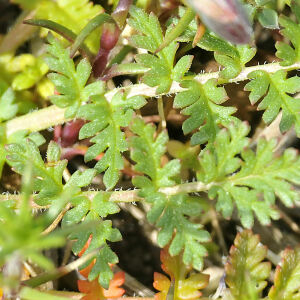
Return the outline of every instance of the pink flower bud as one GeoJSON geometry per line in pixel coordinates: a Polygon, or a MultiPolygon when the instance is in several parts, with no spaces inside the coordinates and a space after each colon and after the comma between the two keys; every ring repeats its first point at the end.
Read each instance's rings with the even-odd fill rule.
{"type": "Polygon", "coordinates": [[[247,14],[241,4],[239,0],[187,0],[191,6],[201,18],[205,25],[211,30],[216,33],[221,37],[230,42],[237,44],[246,44],[250,43],[253,31],[247,14]]]}

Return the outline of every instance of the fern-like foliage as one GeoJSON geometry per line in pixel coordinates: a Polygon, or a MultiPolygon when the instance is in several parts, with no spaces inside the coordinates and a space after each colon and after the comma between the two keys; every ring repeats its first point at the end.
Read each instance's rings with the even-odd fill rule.
{"type": "MultiPolygon", "coordinates": [[[[73,1],[75,0],[60,0],[56,1],[48,0],[29,1],[25,0],[14,0],[12,1],[22,6],[22,8],[35,11],[36,18],[41,19],[45,19],[53,21],[65,26],[70,29],[77,34],[81,31],[88,22],[90,20],[97,15],[103,12],[103,8],[99,5],[94,5],[91,1],[87,0],[73,1]]],[[[100,33],[100,29],[93,31],[86,41],[87,45],[95,54],[99,48],[100,33]]],[[[48,31],[42,30],[43,35],[48,31]]]]}
{"type": "Polygon", "coordinates": [[[60,42],[53,36],[49,33],[48,39],[49,43],[48,50],[49,55],[45,59],[51,71],[56,73],[50,73],[48,76],[55,86],[56,90],[59,94],[50,97],[51,102],[61,108],[67,108],[65,114],[66,118],[70,118],[75,117],[76,113],[82,102],[88,101],[90,96],[104,93],[104,87],[103,83],[99,81],[86,85],[91,73],[91,66],[87,59],[82,59],[76,67],[70,56],[69,50],[64,48],[60,42]]]}
{"type": "Polygon", "coordinates": [[[91,142],[95,143],[90,147],[85,155],[85,160],[89,161],[95,158],[101,153],[105,151],[104,156],[100,159],[95,166],[95,168],[99,173],[105,171],[103,181],[107,189],[112,189],[116,184],[119,178],[119,172],[123,167],[123,159],[121,154],[129,148],[125,139],[125,135],[121,129],[121,127],[125,127],[129,125],[133,115],[134,109],[140,109],[146,102],[142,96],[134,96],[126,99],[126,94],[121,92],[114,95],[110,103],[108,102],[104,96],[96,96],[91,99],[92,103],[80,107],[77,117],[91,121],[82,127],[79,134],[79,138],[82,139],[92,137],[91,142]]]}
{"type": "Polygon", "coordinates": [[[251,231],[245,230],[236,236],[234,243],[230,250],[230,254],[229,259],[225,267],[226,277],[225,279],[226,283],[229,287],[229,294],[232,296],[227,299],[238,300],[258,299],[262,291],[267,285],[267,279],[269,276],[271,268],[270,262],[261,262],[265,259],[267,252],[267,248],[260,244],[258,235],[254,235],[251,231]]]}
{"type": "Polygon", "coordinates": [[[300,250],[298,246],[296,249],[287,249],[283,252],[282,259],[282,264],[277,266],[275,273],[274,284],[270,290],[268,296],[270,300],[287,300],[291,299],[295,300],[300,298],[300,254],[300,250]]]}
{"type": "Polygon", "coordinates": [[[253,223],[253,211],[261,223],[268,224],[271,219],[275,219],[279,217],[278,212],[272,208],[275,201],[275,194],[287,206],[292,206],[294,202],[298,200],[299,194],[292,189],[292,184],[300,184],[300,161],[294,149],[287,149],[282,157],[274,157],[273,153],[276,143],[274,140],[268,142],[264,140],[259,140],[257,147],[256,152],[247,148],[249,141],[245,136],[249,133],[249,127],[243,123],[238,126],[229,126],[228,129],[224,129],[219,132],[214,143],[207,146],[200,154],[200,162],[202,169],[198,174],[198,178],[206,183],[213,184],[209,191],[209,197],[218,199],[216,208],[227,218],[231,216],[233,208],[233,201],[236,204],[243,226],[250,228],[253,223]]]}
{"type": "Polygon", "coordinates": [[[56,201],[63,201],[66,197],[68,201],[72,197],[80,193],[80,188],[89,185],[95,174],[95,170],[89,169],[81,174],[80,171],[75,172],[67,184],[63,185],[62,180],[62,176],[67,164],[67,160],[59,160],[60,156],[60,151],[58,146],[52,142],[49,145],[47,153],[47,163],[45,163],[35,142],[28,138],[27,141],[23,143],[16,143],[7,145],[6,150],[8,155],[7,159],[10,164],[17,173],[23,174],[29,160],[31,162],[34,181],[33,188],[37,193],[34,199],[39,205],[47,205],[52,204],[56,201]]]}
{"type": "Polygon", "coordinates": [[[188,134],[197,130],[193,135],[191,139],[191,144],[193,145],[206,143],[205,142],[214,140],[219,129],[219,125],[227,126],[232,122],[237,121],[236,117],[230,116],[237,110],[234,108],[221,106],[220,104],[227,100],[226,90],[222,87],[216,87],[216,80],[210,80],[204,84],[201,84],[195,81],[183,81],[181,86],[188,89],[177,94],[174,100],[174,108],[184,108],[181,112],[185,115],[190,115],[190,117],[184,122],[182,127],[184,134],[188,134]]]}
{"type": "Polygon", "coordinates": [[[252,79],[245,87],[246,90],[251,92],[249,98],[251,103],[254,104],[261,99],[262,99],[257,109],[264,110],[263,119],[267,124],[274,120],[279,113],[280,109],[282,110],[282,118],[279,126],[281,131],[284,132],[291,128],[292,125],[295,125],[296,134],[300,135],[300,100],[289,95],[294,94],[300,91],[300,78],[296,76],[286,79],[287,73],[283,69],[273,74],[262,71],[255,71],[249,74],[249,78],[252,79]]]}
{"type": "MultiPolygon", "coordinates": [[[[159,93],[167,93],[171,86],[173,80],[178,81],[181,79],[188,70],[192,62],[192,56],[188,55],[181,58],[174,67],[174,62],[176,51],[179,45],[173,42],[155,55],[151,54],[140,54],[136,56],[136,61],[140,64],[150,69],[143,77],[143,81],[148,85],[152,87],[158,86],[156,92],[159,93]]],[[[163,42],[163,34],[157,17],[152,13],[149,15],[142,9],[132,6],[130,10],[130,18],[127,23],[143,35],[135,35],[130,38],[131,43],[136,47],[148,50],[150,53],[154,53],[163,42]]]]}
{"type": "Polygon", "coordinates": [[[97,222],[97,225],[87,229],[73,233],[68,237],[75,242],[72,247],[73,252],[77,255],[84,247],[91,236],[92,238],[90,243],[85,253],[86,254],[99,247],[104,246],[96,256],[96,261],[88,276],[89,281],[95,280],[97,278],[102,286],[107,289],[110,281],[113,277],[113,274],[108,264],[115,264],[118,262],[118,258],[106,243],[107,241],[114,242],[121,240],[121,235],[118,229],[112,228],[112,222],[109,220],[101,220],[107,216],[107,215],[119,212],[119,207],[115,203],[109,202],[107,195],[99,192],[92,200],[85,196],[80,195],[76,197],[73,197],[71,201],[73,208],[67,212],[63,219],[62,226],[73,225],[80,223],[88,225],[91,222],[97,222]]]}
{"type": "Polygon", "coordinates": [[[291,41],[292,45],[282,42],[277,42],[276,45],[277,53],[276,51],[276,56],[282,59],[281,64],[285,66],[290,65],[294,63],[299,62],[300,58],[300,40],[299,36],[300,24],[300,5],[295,1],[291,7],[293,12],[296,17],[296,21],[289,17],[281,16],[279,20],[280,25],[284,28],[280,31],[284,37],[291,41]]]}
{"type": "Polygon", "coordinates": [[[158,236],[158,244],[163,247],[170,243],[169,251],[172,256],[179,254],[184,248],[183,255],[183,262],[186,264],[192,264],[196,269],[201,270],[203,266],[203,256],[206,255],[206,248],[199,243],[208,242],[210,239],[209,233],[202,229],[202,225],[193,223],[188,220],[187,216],[198,216],[201,212],[201,204],[197,202],[197,199],[192,198],[185,194],[180,194],[172,196],[168,196],[160,192],[158,188],[170,186],[176,184],[173,178],[177,176],[180,169],[180,164],[177,159],[172,160],[162,167],[160,160],[166,149],[166,144],[168,140],[168,135],[164,132],[160,133],[156,139],[154,139],[155,128],[150,125],[146,125],[140,118],[135,119],[131,128],[136,135],[131,140],[132,151],[131,156],[136,163],[135,170],[143,173],[147,176],[138,176],[133,179],[133,184],[137,187],[141,189],[140,196],[144,197],[147,202],[151,203],[152,207],[147,216],[149,221],[156,224],[160,229],[158,236]],[[173,237],[176,229],[176,234],[174,238],[173,237]]]}
{"type": "Polygon", "coordinates": [[[34,200],[38,205],[52,205],[52,208],[60,208],[68,202],[72,204],[74,208],[68,211],[64,217],[63,222],[63,226],[76,224],[95,222],[94,226],[85,226],[84,229],[79,229],[68,237],[77,241],[73,245],[74,254],[78,254],[82,249],[91,235],[93,237],[90,245],[86,253],[94,249],[104,245],[97,257],[97,261],[89,277],[91,281],[100,275],[99,280],[104,287],[108,287],[109,281],[113,275],[107,263],[115,263],[119,260],[106,244],[106,240],[113,241],[117,241],[122,238],[118,230],[111,227],[111,221],[102,221],[102,218],[108,215],[119,211],[118,206],[110,202],[100,193],[91,201],[88,197],[81,192],[81,188],[89,185],[95,175],[95,169],[88,169],[82,173],[78,170],[73,174],[67,183],[63,185],[62,180],[62,174],[67,164],[66,160],[59,160],[61,154],[59,146],[53,142],[50,143],[47,151],[47,163],[44,162],[35,143],[29,139],[23,144],[9,144],[6,148],[8,155],[8,161],[15,171],[23,175],[28,162],[31,162],[33,179],[33,188],[36,193],[34,200]]]}

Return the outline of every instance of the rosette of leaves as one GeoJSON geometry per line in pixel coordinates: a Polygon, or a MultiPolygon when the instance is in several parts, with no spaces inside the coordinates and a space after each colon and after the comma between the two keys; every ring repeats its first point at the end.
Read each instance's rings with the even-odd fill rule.
{"type": "Polygon", "coordinates": [[[257,147],[255,152],[248,148],[250,142],[246,137],[249,131],[249,127],[244,122],[237,126],[231,125],[226,129],[222,129],[218,134],[214,143],[209,144],[200,154],[199,158],[200,160],[201,170],[196,174],[199,180],[211,185],[208,195],[211,199],[217,198],[217,210],[221,211],[225,218],[230,218],[235,204],[244,227],[251,227],[254,221],[253,212],[254,212],[262,224],[269,224],[271,219],[278,219],[279,213],[274,209],[275,199],[275,195],[287,206],[291,206],[298,200],[299,195],[292,187],[300,184],[300,160],[295,150],[291,149],[287,149],[282,156],[276,157],[273,152],[276,145],[275,139],[268,142],[262,139],[258,141],[257,147]]]}
{"type": "Polygon", "coordinates": [[[208,232],[202,229],[202,225],[192,223],[188,217],[201,215],[202,207],[195,197],[190,197],[185,194],[180,194],[169,196],[161,192],[159,188],[173,186],[176,181],[174,180],[180,171],[180,165],[179,160],[175,159],[170,161],[162,167],[161,162],[161,157],[165,154],[168,137],[166,132],[160,133],[154,140],[155,127],[151,125],[145,125],[141,119],[135,118],[130,129],[137,135],[131,138],[130,143],[132,149],[131,153],[131,157],[136,163],[135,170],[144,174],[144,176],[135,176],[132,183],[142,191],[138,194],[151,204],[151,209],[147,215],[149,221],[156,224],[160,229],[157,240],[160,247],[163,247],[170,243],[169,251],[172,256],[177,255],[183,250],[183,262],[188,265],[192,264],[195,269],[201,270],[203,266],[203,258],[206,254],[206,248],[199,243],[209,242],[210,238],[208,232]]]}
{"type": "Polygon", "coordinates": [[[174,66],[175,55],[179,45],[174,42],[171,43],[155,55],[153,54],[159,47],[162,43],[164,38],[158,19],[152,12],[149,16],[144,10],[131,5],[130,12],[130,19],[128,20],[128,24],[142,34],[138,35],[134,35],[130,37],[130,41],[135,47],[148,50],[151,53],[136,55],[136,62],[150,69],[141,79],[148,85],[152,87],[157,86],[156,93],[167,93],[169,90],[173,81],[180,81],[181,79],[190,67],[193,57],[190,55],[183,56],[174,66]]]}
{"type": "Polygon", "coordinates": [[[262,291],[267,285],[267,280],[271,270],[271,266],[270,262],[263,262],[267,254],[267,248],[260,243],[258,235],[254,235],[251,231],[245,230],[237,235],[233,245],[230,250],[228,261],[225,266],[225,271],[226,275],[225,279],[226,283],[229,287],[229,291],[227,291],[225,299],[240,300],[258,299],[262,291]]]}
{"type": "Polygon", "coordinates": [[[49,45],[47,49],[49,55],[44,59],[52,72],[48,76],[55,86],[57,94],[50,97],[51,102],[57,106],[62,108],[66,108],[65,114],[66,118],[71,118],[75,117],[78,109],[81,105],[82,102],[87,102],[92,95],[102,95],[104,92],[104,86],[103,82],[99,81],[86,85],[91,73],[92,68],[87,59],[82,59],[75,68],[74,60],[70,59],[70,53],[69,49],[65,49],[62,45],[53,35],[49,34],[48,37],[49,45]]]}

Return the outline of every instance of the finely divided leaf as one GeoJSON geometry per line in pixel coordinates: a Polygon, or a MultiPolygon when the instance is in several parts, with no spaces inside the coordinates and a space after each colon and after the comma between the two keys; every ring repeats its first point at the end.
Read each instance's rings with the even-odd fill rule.
{"type": "Polygon", "coordinates": [[[76,67],[73,61],[70,57],[69,49],[64,49],[60,42],[49,33],[48,39],[49,43],[48,50],[49,55],[45,59],[51,71],[55,72],[47,75],[54,84],[58,94],[54,95],[50,97],[51,102],[59,107],[66,108],[66,118],[74,118],[82,102],[87,102],[91,96],[104,94],[104,86],[103,82],[99,81],[86,85],[91,73],[91,66],[87,59],[82,59],[76,67]]]}
{"type": "Polygon", "coordinates": [[[298,98],[294,98],[289,94],[294,94],[300,91],[300,78],[296,76],[286,79],[287,74],[286,71],[280,70],[273,74],[262,71],[255,71],[249,74],[249,78],[252,79],[245,87],[245,91],[250,91],[250,95],[249,97],[251,104],[255,104],[258,100],[263,99],[258,106],[258,110],[264,110],[263,119],[267,124],[273,121],[279,113],[280,109],[282,110],[282,116],[280,124],[280,130],[284,132],[290,129],[292,125],[295,125],[295,129],[298,135],[300,134],[300,101],[298,98]]]}
{"type": "Polygon", "coordinates": [[[171,160],[165,165],[161,167],[161,156],[165,153],[168,137],[165,132],[160,133],[155,140],[154,138],[155,128],[151,125],[145,125],[141,119],[138,118],[134,120],[131,130],[138,136],[132,137],[130,141],[132,149],[131,156],[134,161],[136,161],[135,170],[143,173],[147,176],[138,176],[133,179],[133,184],[137,187],[141,189],[140,196],[144,197],[152,206],[147,215],[149,221],[156,224],[160,229],[158,236],[158,244],[163,247],[170,243],[169,251],[171,255],[178,255],[183,249],[183,260],[185,264],[192,265],[196,269],[201,270],[203,266],[203,258],[206,254],[206,248],[199,243],[209,242],[210,238],[209,233],[202,229],[202,225],[193,223],[188,220],[188,217],[201,215],[202,207],[197,198],[192,198],[184,194],[169,196],[159,192],[159,188],[164,187],[171,186],[175,184],[174,178],[179,174],[180,165],[178,160],[171,160]]]}
{"type": "Polygon", "coordinates": [[[112,189],[116,184],[119,178],[119,172],[123,167],[123,162],[122,153],[128,149],[127,143],[125,139],[125,135],[121,129],[121,127],[125,127],[129,125],[133,115],[134,109],[140,109],[145,103],[145,99],[140,96],[134,96],[126,99],[126,95],[120,92],[115,95],[110,103],[106,100],[104,96],[97,96],[92,98],[92,103],[80,107],[76,117],[91,121],[82,127],[79,134],[79,138],[81,139],[93,137],[90,141],[95,144],[90,147],[85,155],[85,160],[89,161],[97,157],[100,153],[105,152],[104,156],[99,160],[95,166],[95,169],[99,172],[105,172],[103,181],[107,189],[112,189]]]}
{"type": "Polygon", "coordinates": [[[300,299],[300,248],[298,247],[295,249],[287,249],[283,252],[281,264],[276,267],[275,275],[274,280],[274,284],[270,290],[268,296],[270,300],[295,300],[300,299]]]}
{"type": "Polygon", "coordinates": [[[291,8],[294,13],[296,17],[297,23],[291,17],[281,16],[279,19],[279,24],[285,28],[280,31],[283,36],[290,40],[292,45],[282,42],[277,42],[276,45],[277,53],[276,51],[276,56],[282,59],[281,65],[286,66],[290,65],[294,63],[299,62],[300,58],[300,38],[299,34],[300,28],[300,7],[295,1],[291,8]]]}
{"type": "Polygon", "coordinates": [[[104,246],[96,257],[96,261],[89,274],[88,279],[91,281],[99,277],[99,282],[103,287],[107,288],[113,276],[113,273],[108,265],[109,263],[114,264],[118,262],[118,259],[116,255],[109,247],[106,243],[108,241],[115,242],[121,240],[121,235],[118,229],[112,228],[112,224],[110,220],[101,220],[108,215],[119,212],[119,207],[115,203],[109,202],[108,195],[100,192],[91,199],[84,196],[80,196],[72,198],[71,201],[73,208],[66,213],[63,219],[62,224],[63,226],[81,223],[88,225],[91,222],[95,222],[95,225],[71,234],[69,238],[74,241],[72,249],[75,254],[78,254],[83,249],[90,237],[92,237],[89,246],[85,252],[86,254],[97,248],[104,246]]]}
{"type": "Polygon", "coordinates": [[[73,174],[67,184],[63,185],[62,180],[62,176],[67,164],[67,160],[59,160],[54,161],[54,158],[59,158],[59,155],[53,153],[55,147],[56,148],[55,152],[59,151],[53,142],[49,144],[47,156],[49,162],[45,163],[40,154],[38,147],[31,139],[28,139],[21,144],[10,144],[5,147],[8,155],[7,159],[9,163],[14,169],[18,173],[23,175],[28,162],[31,162],[33,177],[33,188],[37,193],[34,198],[35,202],[41,205],[47,205],[51,204],[58,205],[62,205],[68,200],[80,194],[80,188],[89,185],[95,175],[95,170],[89,169],[83,172],[77,171],[73,174]]]}
{"type": "Polygon", "coordinates": [[[258,299],[258,297],[267,284],[267,280],[271,270],[271,264],[268,262],[261,262],[265,259],[267,252],[267,248],[260,244],[258,235],[253,235],[252,231],[246,230],[237,235],[234,242],[234,246],[231,247],[230,252],[229,260],[225,266],[226,277],[225,279],[226,283],[229,287],[231,296],[233,300],[241,300],[258,299]]]}
{"type": "MultiPolygon", "coordinates": [[[[150,69],[143,77],[143,81],[148,85],[152,87],[158,86],[156,92],[158,93],[167,93],[171,86],[173,80],[178,81],[182,78],[189,68],[192,62],[193,57],[189,55],[181,58],[174,68],[174,62],[175,56],[178,46],[174,41],[157,53],[157,55],[149,54],[140,54],[136,56],[136,61],[145,67],[150,69]]],[[[156,51],[163,42],[163,34],[157,17],[152,13],[149,15],[143,10],[134,6],[130,7],[130,14],[131,18],[127,21],[129,25],[138,31],[143,35],[135,35],[130,38],[130,40],[136,47],[145,49],[152,53],[156,51]]]]}
{"type": "Polygon", "coordinates": [[[292,184],[300,184],[300,161],[294,150],[290,149],[286,150],[283,156],[275,158],[273,152],[276,145],[274,140],[267,142],[264,140],[259,140],[257,147],[256,152],[247,148],[249,141],[244,137],[248,132],[248,128],[245,124],[237,128],[231,127],[229,132],[224,129],[218,135],[214,144],[210,145],[204,149],[200,155],[200,163],[203,169],[198,174],[198,179],[207,183],[212,183],[209,193],[210,198],[217,198],[217,208],[227,219],[231,216],[233,209],[233,203],[235,203],[242,223],[245,227],[251,227],[254,221],[253,212],[254,212],[262,224],[269,224],[271,219],[277,219],[280,215],[273,207],[276,195],[286,206],[290,206],[299,199],[299,194],[292,189],[292,184]]]}
{"type": "Polygon", "coordinates": [[[166,276],[162,274],[154,272],[154,281],[153,286],[161,292],[155,295],[155,299],[162,300],[170,298],[174,299],[183,300],[191,300],[198,299],[203,294],[199,291],[204,288],[208,285],[209,275],[201,273],[194,273],[190,274],[192,267],[188,266],[182,264],[182,255],[178,255],[174,257],[170,256],[168,252],[168,246],[161,250],[160,258],[162,263],[161,268],[169,275],[170,279],[166,276]]]}
{"type": "Polygon", "coordinates": [[[212,79],[203,84],[201,84],[195,81],[183,81],[182,86],[188,90],[186,90],[177,94],[174,100],[174,108],[183,108],[182,113],[190,116],[183,124],[182,126],[184,134],[188,134],[197,130],[193,135],[191,139],[191,145],[202,144],[214,140],[219,129],[219,125],[226,126],[238,119],[231,115],[237,110],[232,107],[226,107],[219,105],[228,99],[224,87],[216,87],[216,81],[212,79]]]}

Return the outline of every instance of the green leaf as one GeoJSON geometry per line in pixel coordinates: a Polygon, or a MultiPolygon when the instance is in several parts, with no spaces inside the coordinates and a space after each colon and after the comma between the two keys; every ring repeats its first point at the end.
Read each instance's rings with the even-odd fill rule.
{"type": "Polygon", "coordinates": [[[254,212],[262,224],[269,224],[271,219],[279,219],[279,214],[273,207],[276,195],[286,206],[292,206],[294,202],[299,199],[299,194],[291,188],[293,184],[299,184],[300,180],[300,161],[293,149],[287,149],[281,157],[274,157],[273,151],[276,145],[274,140],[267,142],[264,140],[259,140],[257,147],[256,152],[246,148],[249,143],[245,137],[250,129],[244,123],[237,127],[229,127],[229,132],[225,129],[220,131],[214,143],[207,146],[200,154],[200,162],[202,169],[197,175],[199,180],[213,185],[209,191],[209,195],[210,199],[217,198],[217,210],[221,211],[225,218],[229,218],[233,210],[233,203],[235,203],[243,226],[247,227],[251,227],[254,221],[253,212],[254,212]]]}
{"type": "Polygon", "coordinates": [[[274,284],[270,290],[268,296],[270,300],[282,300],[299,299],[300,297],[299,288],[300,290],[300,277],[299,273],[300,267],[300,250],[298,246],[296,249],[287,249],[283,252],[281,265],[277,265],[274,278],[274,284]]]}
{"type": "Polygon", "coordinates": [[[161,156],[165,153],[168,137],[165,132],[160,133],[155,140],[154,137],[155,128],[151,125],[145,125],[141,119],[137,118],[133,122],[131,129],[137,135],[131,138],[130,143],[132,148],[131,157],[136,163],[135,168],[136,171],[142,172],[147,176],[138,176],[133,179],[133,184],[137,187],[141,189],[140,196],[144,197],[151,205],[151,209],[147,215],[149,221],[156,224],[160,229],[158,236],[158,243],[162,248],[171,242],[169,251],[171,255],[178,255],[183,249],[183,260],[185,264],[192,264],[194,268],[201,270],[203,266],[203,258],[206,254],[206,248],[199,243],[209,242],[210,238],[209,233],[202,229],[202,225],[193,223],[188,220],[188,217],[200,215],[203,207],[197,198],[192,198],[184,194],[180,194],[173,196],[168,196],[160,192],[158,188],[175,185],[174,178],[178,175],[179,171],[180,165],[178,160],[172,160],[162,167],[161,164],[161,156]]]}
{"type": "Polygon", "coordinates": [[[300,36],[299,38],[300,23],[299,25],[300,20],[299,5],[296,4],[292,5],[292,10],[296,16],[297,24],[293,19],[289,17],[281,16],[279,19],[279,24],[285,28],[281,30],[281,34],[285,37],[290,41],[292,45],[282,42],[277,42],[275,46],[277,50],[276,55],[278,58],[282,59],[281,65],[286,66],[290,65],[294,63],[299,62],[300,58],[300,36]]]}
{"type": "Polygon", "coordinates": [[[257,106],[259,110],[265,110],[263,116],[263,120],[268,124],[274,120],[279,113],[280,109],[282,110],[282,116],[280,124],[280,130],[284,132],[290,129],[292,125],[295,125],[296,134],[300,135],[300,102],[298,98],[294,98],[289,94],[294,94],[300,91],[300,78],[296,76],[286,79],[287,73],[283,69],[273,74],[262,71],[255,71],[249,74],[249,78],[252,79],[245,87],[245,91],[250,91],[250,95],[249,97],[251,104],[255,104],[258,100],[262,99],[261,103],[257,106]]]}
{"type": "Polygon", "coordinates": [[[267,252],[267,248],[260,243],[258,235],[253,235],[252,231],[246,230],[237,235],[234,242],[234,246],[230,250],[229,260],[225,266],[226,278],[226,283],[229,287],[232,299],[241,300],[256,300],[263,290],[267,285],[267,280],[271,270],[271,264],[268,262],[261,262],[265,259],[267,252]]]}
{"type": "Polygon", "coordinates": [[[8,161],[17,173],[24,174],[25,168],[29,161],[31,162],[33,171],[34,181],[34,188],[38,193],[35,199],[36,202],[41,205],[46,205],[51,203],[57,196],[61,194],[63,189],[62,178],[62,174],[67,164],[67,160],[60,161],[54,162],[56,163],[51,162],[50,165],[45,164],[41,156],[38,148],[34,142],[29,139],[23,144],[11,144],[7,145],[6,150],[8,155],[7,159],[8,161]]]}
{"type": "MultiPolygon", "coordinates": [[[[256,49],[251,47],[247,45],[240,45],[235,47],[232,46],[232,48],[235,48],[235,51],[232,49],[230,54],[220,52],[219,48],[215,49],[214,48],[215,53],[214,55],[217,62],[225,67],[220,73],[221,78],[230,79],[236,77],[245,67],[246,63],[250,61],[254,56],[256,52],[256,49]]],[[[201,40],[200,43],[201,45],[201,40]]]]}
{"type": "MultiPolygon", "coordinates": [[[[146,84],[152,87],[158,86],[156,92],[158,93],[167,93],[171,86],[173,80],[178,81],[182,78],[189,68],[192,61],[192,56],[183,56],[174,68],[175,53],[176,53],[178,46],[175,42],[171,42],[168,46],[159,51],[156,56],[148,53],[146,54],[140,54],[136,56],[136,61],[143,66],[150,69],[148,72],[146,72],[142,79],[146,84]]],[[[131,18],[127,21],[129,25],[138,31],[143,35],[135,35],[130,38],[131,43],[136,47],[145,49],[152,53],[154,53],[161,45],[163,41],[163,34],[157,17],[152,13],[149,15],[143,10],[134,6],[130,7],[130,14],[131,18]]]]}
{"type": "Polygon", "coordinates": [[[168,246],[161,250],[160,257],[162,264],[161,266],[165,273],[169,275],[170,279],[162,274],[154,272],[154,282],[153,287],[161,292],[154,296],[158,299],[167,299],[171,297],[177,300],[187,300],[200,299],[202,294],[200,290],[204,288],[208,285],[209,279],[209,275],[197,272],[191,272],[192,268],[190,265],[186,266],[187,265],[182,264],[183,257],[182,253],[179,255],[172,257],[168,252],[168,246]]]}
{"type": "Polygon", "coordinates": [[[48,36],[49,43],[48,50],[49,55],[45,59],[51,71],[56,73],[50,73],[48,76],[55,86],[56,90],[59,94],[50,97],[51,102],[59,107],[67,109],[65,114],[67,119],[75,116],[82,102],[87,102],[91,96],[105,93],[104,92],[104,86],[103,82],[99,81],[86,85],[91,73],[91,66],[87,60],[88,59],[82,59],[79,63],[76,68],[74,63],[70,56],[69,50],[63,48],[60,42],[51,35],[48,36]]]}
{"type": "Polygon", "coordinates": [[[55,162],[60,160],[61,154],[61,149],[58,144],[52,141],[51,140],[48,147],[47,156],[47,161],[50,162],[55,162]]]}
{"type": "Polygon", "coordinates": [[[78,254],[83,248],[91,235],[92,238],[88,248],[85,252],[86,254],[104,245],[105,245],[96,257],[96,262],[89,274],[89,280],[93,280],[99,276],[99,281],[102,286],[107,289],[110,281],[113,276],[113,274],[108,264],[113,263],[114,264],[118,262],[118,259],[114,252],[106,245],[107,241],[115,242],[121,240],[121,235],[118,229],[112,228],[112,223],[108,220],[101,220],[109,214],[114,214],[119,212],[119,207],[114,203],[109,201],[109,196],[103,192],[99,192],[91,201],[88,197],[81,197],[73,198],[71,201],[73,208],[66,213],[63,219],[62,224],[63,226],[81,223],[98,222],[95,226],[73,233],[68,237],[75,242],[72,249],[75,254],[78,254]]]}
{"type": "Polygon", "coordinates": [[[16,114],[18,110],[18,105],[14,103],[15,101],[15,94],[11,88],[9,88],[1,95],[0,93],[0,123],[3,121],[5,121],[13,118],[16,114]]]}
{"type": "Polygon", "coordinates": [[[73,174],[67,184],[63,185],[62,180],[62,176],[67,164],[67,160],[53,160],[59,158],[59,150],[57,145],[53,142],[50,143],[48,147],[47,156],[48,162],[45,163],[40,154],[38,147],[31,139],[28,139],[21,144],[21,143],[10,144],[6,146],[7,160],[17,173],[24,175],[26,165],[30,162],[32,166],[33,178],[33,187],[36,192],[34,199],[39,205],[46,205],[53,204],[53,210],[56,214],[56,209],[61,209],[65,202],[78,195],[80,195],[80,188],[89,185],[95,175],[95,170],[89,169],[82,173],[78,171],[73,174]]]}
{"type": "Polygon", "coordinates": [[[261,25],[266,28],[271,29],[279,29],[278,20],[278,16],[276,11],[272,9],[268,8],[264,8],[263,10],[258,13],[258,19],[261,25]]]}
{"type": "Polygon", "coordinates": [[[79,134],[79,138],[82,139],[94,136],[90,141],[95,144],[90,147],[85,155],[85,161],[89,161],[97,157],[100,153],[105,152],[104,156],[98,161],[94,168],[100,173],[105,171],[103,181],[107,189],[112,189],[116,184],[119,178],[119,172],[123,167],[123,159],[121,154],[128,149],[128,148],[124,133],[120,128],[128,126],[132,118],[134,109],[140,109],[145,103],[145,99],[140,96],[134,96],[126,99],[126,94],[120,93],[115,94],[110,103],[102,96],[92,97],[92,103],[80,107],[77,117],[91,121],[82,127],[79,134]]]}
{"type": "Polygon", "coordinates": [[[182,127],[184,134],[187,134],[199,130],[191,137],[191,145],[203,144],[203,143],[214,140],[218,131],[220,125],[225,126],[237,120],[234,116],[230,116],[237,110],[232,107],[226,107],[219,105],[228,99],[224,87],[216,87],[216,80],[211,79],[204,84],[201,84],[195,81],[182,81],[184,82],[180,85],[187,90],[177,94],[174,100],[174,108],[184,108],[181,113],[191,116],[184,122],[182,127]]]}
{"type": "Polygon", "coordinates": [[[22,72],[15,76],[15,77],[12,82],[12,88],[17,91],[28,89],[32,87],[40,81],[48,71],[49,70],[47,64],[40,58],[35,58],[34,63],[27,66],[25,68],[22,72]]]}

